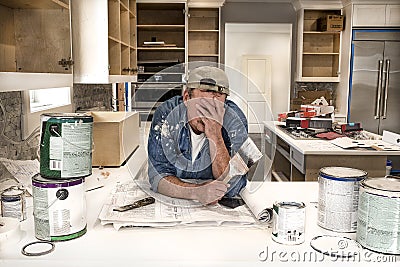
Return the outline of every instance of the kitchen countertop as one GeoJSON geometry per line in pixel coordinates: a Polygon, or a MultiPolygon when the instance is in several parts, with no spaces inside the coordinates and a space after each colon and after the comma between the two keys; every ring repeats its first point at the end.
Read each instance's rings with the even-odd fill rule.
{"type": "MultiPolygon", "coordinates": [[[[279,122],[264,122],[265,127],[274,133],[279,137],[285,142],[303,154],[310,155],[328,154],[341,155],[376,155],[374,156],[382,155],[386,156],[393,155],[400,155],[400,151],[389,151],[371,150],[349,149],[344,149],[335,145],[331,143],[327,140],[301,140],[292,138],[291,136],[277,126],[278,125],[283,123],[279,122]]],[[[382,140],[363,140],[363,143],[371,145],[385,144],[390,145],[382,140]]],[[[270,138],[268,135],[266,138],[270,138]]]]}
{"type": "Polygon", "coordinates": [[[87,233],[80,237],[72,240],[55,243],[55,250],[50,254],[34,257],[23,256],[20,249],[26,244],[35,240],[32,198],[28,198],[27,211],[27,219],[20,224],[24,234],[20,240],[0,244],[0,266],[4,267],[25,266],[57,267],[70,266],[78,267],[83,266],[188,266],[266,266],[272,264],[276,266],[287,266],[294,263],[298,266],[337,266],[338,261],[342,266],[376,266],[374,262],[386,260],[378,266],[395,266],[400,259],[393,256],[374,253],[367,250],[362,250],[361,256],[353,259],[330,257],[317,252],[310,247],[310,240],[314,237],[320,235],[333,235],[343,237],[355,238],[355,233],[342,234],[326,230],[317,225],[318,182],[293,182],[289,183],[267,182],[251,182],[254,193],[261,197],[260,201],[271,203],[277,200],[300,201],[306,203],[306,222],[305,243],[298,245],[284,245],[274,242],[271,238],[271,229],[269,225],[264,223],[243,227],[227,226],[150,228],[142,227],[123,228],[117,231],[110,225],[101,225],[98,216],[106,199],[117,183],[128,181],[136,176],[141,166],[147,159],[145,147],[141,145],[128,161],[126,165],[118,168],[93,169],[93,175],[87,178],[87,182],[95,182],[100,179],[104,187],[86,192],[87,212],[87,233]],[[109,173],[107,177],[102,177],[103,172],[109,173]]]}

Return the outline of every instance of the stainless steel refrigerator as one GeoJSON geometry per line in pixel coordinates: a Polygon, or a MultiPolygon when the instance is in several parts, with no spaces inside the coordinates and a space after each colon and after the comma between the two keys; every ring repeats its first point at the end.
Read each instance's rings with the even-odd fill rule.
{"type": "Polygon", "coordinates": [[[377,29],[371,30],[363,29],[353,30],[350,86],[349,105],[350,107],[348,117],[350,122],[361,122],[363,129],[374,133],[381,134],[385,130],[400,133],[400,30],[390,29],[377,29]]]}

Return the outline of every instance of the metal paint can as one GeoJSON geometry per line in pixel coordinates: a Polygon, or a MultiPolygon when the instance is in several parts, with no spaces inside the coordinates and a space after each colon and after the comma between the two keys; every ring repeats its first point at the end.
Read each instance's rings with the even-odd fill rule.
{"type": "Polygon", "coordinates": [[[356,239],[363,247],[380,253],[395,254],[400,255],[400,178],[369,178],[360,183],[360,192],[358,210],[358,224],[357,228],[356,239]]]}
{"type": "Polygon", "coordinates": [[[21,221],[25,220],[26,218],[26,209],[25,190],[20,188],[17,186],[11,186],[3,191],[0,198],[1,198],[1,216],[4,217],[11,217],[16,218],[21,221]]]}
{"type": "Polygon", "coordinates": [[[81,236],[86,233],[87,226],[86,217],[86,203],[84,185],[84,178],[79,178],[64,180],[51,180],[43,177],[38,174],[32,178],[33,194],[33,209],[35,232],[36,239],[50,241],[61,241],[73,239],[81,236]]]}
{"type": "Polygon", "coordinates": [[[367,177],[367,172],[358,169],[343,167],[326,167],[320,169],[318,180],[319,184],[318,213],[318,225],[326,229],[338,232],[355,232],[357,228],[357,213],[359,190],[359,186],[360,182],[367,177]]]}
{"type": "Polygon", "coordinates": [[[92,139],[93,117],[85,114],[73,113],[50,113],[41,115],[41,128],[40,151],[40,174],[44,177],[52,179],[83,177],[91,175],[92,171],[92,139]]]}
{"type": "Polygon", "coordinates": [[[272,239],[276,242],[283,244],[291,245],[302,244],[305,240],[305,204],[302,202],[277,202],[273,204],[273,208],[272,239]]]}

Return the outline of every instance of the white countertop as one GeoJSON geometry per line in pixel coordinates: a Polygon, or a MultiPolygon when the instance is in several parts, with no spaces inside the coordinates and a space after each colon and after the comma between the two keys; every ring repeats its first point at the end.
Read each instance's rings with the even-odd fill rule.
{"type": "MultiPolygon", "coordinates": [[[[326,140],[303,140],[295,139],[276,126],[282,123],[278,122],[264,122],[264,125],[278,136],[284,141],[297,150],[303,154],[312,155],[326,154],[333,155],[372,155],[377,156],[382,155],[386,156],[393,155],[400,155],[400,151],[382,151],[366,150],[344,149],[337,146],[333,144],[326,140]]],[[[363,140],[363,144],[364,143],[372,145],[376,144],[380,144],[384,141],[378,140],[363,140]]]]}
{"type": "MultiPolygon", "coordinates": [[[[355,239],[355,234],[342,234],[333,232],[320,228],[317,223],[318,182],[295,182],[285,183],[273,182],[255,183],[251,184],[257,194],[263,197],[266,204],[277,200],[300,201],[306,203],[306,228],[305,243],[298,245],[281,245],[271,240],[271,228],[264,224],[242,227],[230,226],[208,227],[199,227],[143,228],[124,228],[117,231],[110,225],[102,226],[97,218],[106,198],[118,182],[128,181],[133,178],[147,157],[145,147],[141,146],[132,156],[126,165],[119,168],[106,168],[102,170],[94,169],[92,176],[88,177],[86,182],[96,182],[97,178],[101,176],[101,171],[107,171],[111,174],[106,178],[102,177],[103,187],[86,193],[87,209],[87,233],[80,237],[72,240],[55,243],[55,250],[50,254],[34,257],[23,256],[20,249],[29,242],[36,241],[34,229],[32,198],[28,199],[27,210],[28,218],[20,224],[24,234],[21,240],[0,244],[0,267],[30,266],[50,267],[123,266],[270,266],[287,266],[294,263],[298,266],[322,265],[337,266],[338,261],[342,266],[367,265],[371,262],[369,266],[377,266],[375,261],[382,261],[384,255],[363,250],[361,257],[354,260],[333,258],[314,251],[309,244],[313,237],[324,234],[329,235],[346,236],[355,239]],[[316,260],[308,260],[309,256],[316,260]],[[307,258],[303,259],[305,254],[307,258]]],[[[397,266],[400,261],[400,257],[386,256],[391,261],[378,266],[397,266]]]]}

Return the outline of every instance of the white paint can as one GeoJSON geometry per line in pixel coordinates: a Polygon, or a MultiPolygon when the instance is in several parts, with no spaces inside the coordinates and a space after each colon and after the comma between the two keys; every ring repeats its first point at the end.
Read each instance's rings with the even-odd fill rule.
{"type": "Polygon", "coordinates": [[[359,186],[360,182],[367,177],[367,172],[358,169],[343,167],[326,167],[320,169],[318,180],[319,184],[318,213],[318,225],[326,229],[338,232],[355,232],[357,228],[357,213],[359,190],[359,186]]]}
{"type": "Polygon", "coordinates": [[[32,178],[33,194],[33,210],[35,230],[35,237],[41,240],[52,241],[61,241],[73,239],[81,236],[86,233],[87,226],[86,217],[86,205],[84,183],[84,178],[79,178],[64,180],[51,180],[43,177],[38,174],[32,178]]]}
{"type": "Polygon", "coordinates": [[[277,202],[273,204],[272,234],[272,238],[275,242],[283,244],[291,245],[302,244],[305,240],[305,204],[302,202],[277,202]]]}
{"type": "Polygon", "coordinates": [[[358,210],[358,224],[357,228],[356,239],[363,247],[380,253],[395,254],[400,255],[400,178],[370,178],[363,181],[360,185],[360,192],[358,210]]]}
{"type": "Polygon", "coordinates": [[[26,209],[25,190],[16,186],[11,186],[2,192],[0,197],[1,201],[1,217],[11,217],[16,218],[20,221],[26,220],[26,209]]]}

